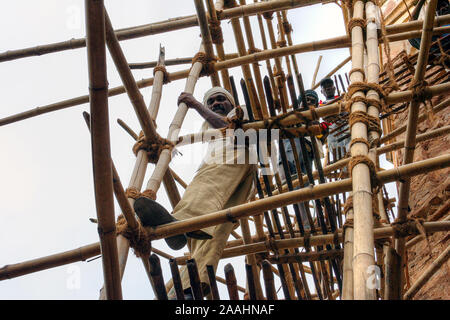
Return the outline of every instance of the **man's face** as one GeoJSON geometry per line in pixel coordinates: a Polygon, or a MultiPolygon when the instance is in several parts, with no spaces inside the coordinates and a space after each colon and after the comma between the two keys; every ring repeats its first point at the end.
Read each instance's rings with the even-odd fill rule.
{"type": "Polygon", "coordinates": [[[327,82],[325,82],[321,88],[321,91],[324,96],[328,99],[330,99],[334,98],[336,89],[333,82],[329,81],[327,82]]]}
{"type": "Polygon", "coordinates": [[[314,96],[308,95],[306,95],[306,99],[307,105],[311,105],[316,106],[317,104],[317,100],[314,96]]]}
{"type": "Polygon", "coordinates": [[[206,107],[212,111],[220,115],[225,116],[233,109],[233,105],[232,104],[224,94],[220,93],[215,93],[217,94],[214,94],[208,98],[206,107]]]}

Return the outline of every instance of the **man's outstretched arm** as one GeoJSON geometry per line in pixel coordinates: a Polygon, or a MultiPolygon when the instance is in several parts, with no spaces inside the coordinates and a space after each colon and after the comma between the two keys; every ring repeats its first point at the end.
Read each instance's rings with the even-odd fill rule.
{"type": "Polygon", "coordinates": [[[192,94],[184,92],[179,95],[178,101],[178,105],[183,102],[190,108],[194,109],[209,123],[210,123],[213,128],[222,128],[228,125],[227,121],[220,115],[214,112],[207,108],[201,103],[195,99],[192,94]]]}

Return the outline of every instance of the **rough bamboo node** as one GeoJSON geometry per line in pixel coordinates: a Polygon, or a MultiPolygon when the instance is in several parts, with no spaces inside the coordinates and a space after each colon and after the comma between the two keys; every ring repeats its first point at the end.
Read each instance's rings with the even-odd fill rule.
{"type": "MultiPolygon", "coordinates": [[[[364,155],[360,155],[356,156],[353,156],[350,161],[348,165],[348,169],[350,174],[350,177],[352,177],[352,171],[354,167],[355,166],[361,163],[363,163],[367,165],[369,169],[370,173],[371,185],[372,189],[376,189],[380,184],[378,180],[377,175],[376,167],[373,161],[368,157],[364,155]]],[[[378,192],[374,192],[372,193],[376,193],[378,192]]]]}

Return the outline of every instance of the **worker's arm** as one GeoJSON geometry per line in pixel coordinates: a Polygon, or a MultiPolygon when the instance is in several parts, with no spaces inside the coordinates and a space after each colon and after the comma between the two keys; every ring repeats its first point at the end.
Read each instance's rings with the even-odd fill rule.
{"type": "Polygon", "coordinates": [[[207,108],[201,103],[195,99],[192,94],[184,92],[179,95],[178,101],[178,105],[183,102],[185,103],[187,107],[195,110],[214,128],[222,128],[227,126],[228,124],[224,118],[220,115],[214,112],[207,108]]]}

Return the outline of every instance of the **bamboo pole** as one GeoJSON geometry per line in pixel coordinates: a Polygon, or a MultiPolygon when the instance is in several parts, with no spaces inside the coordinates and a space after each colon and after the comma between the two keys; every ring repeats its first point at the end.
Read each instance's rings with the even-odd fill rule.
{"type": "MultiPolygon", "coordinates": [[[[84,261],[100,254],[100,244],[97,242],[61,253],[54,254],[49,256],[4,266],[0,270],[0,280],[12,279],[20,276],[80,261],[84,261]]],[[[247,246],[238,246],[225,249],[221,259],[267,251],[267,244],[264,240],[247,246]]],[[[442,232],[448,232],[450,229],[450,221],[440,221],[436,222],[425,222],[423,225],[427,233],[442,232]]],[[[301,247],[305,245],[305,237],[298,237],[281,240],[275,240],[275,244],[280,249],[296,247],[301,247]]],[[[336,240],[333,234],[319,235],[309,237],[309,241],[311,246],[331,244],[336,240]]],[[[375,239],[390,237],[394,234],[394,229],[390,226],[374,228],[374,235],[375,239]]],[[[337,240],[343,243],[343,236],[342,231],[338,231],[337,240]]],[[[177,257],[177,263],[183,263],[184,257],[181,261],[177,257]]],[[[305,272],[311,271],[305,265],[305,272]]],[[[217,281],[225,282],[223,278],[217,281]]]]}
{"type": "Polygon", "coordinates": [[[110,143],[108,109],[106,62],[105,29],[105,21],[103,1],[93,2],[85,0],[86,12],[87,50],[88,61],[91,121],[91,132],[92,156],[96,207],[97,211],[98,229],[100,240],[102,256],[103,274],[105,283],[106,299],[122,300],[122,291],[120,282],[119,259],[117,249],[114,213],[112,167],[110,152],[110,143]]]}
{"type": "MultiPolygon", "coordinates": [[[[250,265],[252,269],[252,273],[254,276],[254,286],[256,297],[256,299],[261,300],[262,300],[264,296],[263,297],[262,289],[260,285],[259,273],[257,272],[258,268],[256,259],[255,255],[248,255],[246,256],[248,264],[250,265]]],[[[248,219],[244,218],[239,220],[242,232],[242,237],[244,241],[244,244],[248,244],[252,243],[252,239],[248,222],[248,219]]]]}
{"type": "Polygon", "coordinates": [[[406,300],[412,299],[414,296],[427,282],[440,268],[444,264],[445,264],[450,257],[450,246],[448,246],[438,257],[436,260],[431,263],[431,264],[416,281],[406,292],[403,296],[403,299],[406,300]]]}
{"type": "MultiPolygon", "coordinates": [[[[289,30],[285,30],[285,34],[287,39],[287,43],[290,47],[291,46],[293,45],[292,36],[293,31],[291,26],[287,18],[287,14],[286,10],[283,10],[282,13],[283,27],[288,24],[289,28],[289,30]]],[[[298,67],[297,60],[295,55],[291,55],[291,58],[294,70],[296,81],[298,81],[299,68],[298,67]]],[[[301,85],[297,82],[298,88],[301,85]]]]}
{"type": "Polygon", "coordinates": [[[168,300],[168,298],[164,283],[164,281],[161,267],[159,257],[155,254],[151,254],[149,260],[150,270],[150,274],[154,284],[155,291],[155,295],[158,300],[168,300]]]}
{"type": "Polygon", "coordinates": [[[237,287],[237,282],[233,267],[231,263],[228,263],[224,268],[225,278],[230,300],[239,300],[239,297],[237,287]]]}
{"type": "MultiPolygon", "coordinates": [[[[343,279],[342,300],[353,300],[354,296],[353,291],[353,250],[354,240],[353,227],[354,226],[350,225],[343,229],[345,234],[344,239],[344,248],[343,271],[343,279]]],[[[348,210],[346,217],[346,221],[350,221],[354,219],[353,208],[348,210]]]]}
{"type": "MultiPolygon", "coordinates": [[[[250,101],[251,107],[253,114],[256,119],[262,119],[263,117],[261,108],[261,104],[258,97],[254,93],[252,89],[253,85],[253,81],[251,72],[250,67],[246,64],[240,64],[242,71],[248,90],[250,101]]],[[[241,26],[238,18],[231,19],[231,23],[236,44],[238,51],[240,57],[245,57],[248,53],[246,49],[241,26]]],[[[228,5],[237,6],[236,0],[230,0],[228,5]]]]}
{"type": "Polygon", "coordinates": [[[177,300],[184,300],[185,298],[184,294],[180,275],[176,259],[170,258],[169,263],[171,271],[172,277],[172,281],[177,300]]]}
{"type": "MultiPolygon", "coordinates": [[[[258,94],[262,116],[264,118],[268,118],[267,104],[265,98],[260,69],[258,63],[253,63],[252,65],[253,73],[255,80],[256,87],[258,94]]],[[[246,36],[248,47],[248,52],[254,52],[256,49],[254,42],[252,30],[250,23],[250,20],[248,16],[243,17],[244,28],[246,36]]],[[[246,4],[246,0],[239,0],[240,5],[242,6],[246,4]]]]}
{"type": "Polygon", "coordinates": [[[121,119],[117,119],[117,123],[132,137],[135,141],[138,140],[138,135],[122,120],[121,119]]]}
{"type": "Polygon", "coordinates": [[[320,67],[321,62],[323,57],[324,56],[320,55],[316,64],[316,66],[313,76],[311,84],[311,87],[313,87],[313,86],[316,82],[317,74],[320,67]]]}
{"type": "Polygon", "coordinates": [[[197,265],[195,259],[191,259],[187,261],[187,270],[189,274],[190,284],[192,293],[194,300],[203,300],[204,295],[203,293],[199,275],[197,265]]]}
{"type": "MultiPolygon", "coordinates": [[[[211,61],[215,58],[210,31],[208,26],[208,22],[204,5],[203,0],[194,0],[195,8],[196,8],[197,16],[204,48],[207,61],[211,61]]],[[[210,76],[212,86],[220,86],[220,81],[216,70],[210,76]]]]}
{"type": "MultiPolygon", "coordinates": [[[[190,27],[194,27],[198,25],[197,15],[185,16],[149,24],[126,28],[115,31],[119,40],[127,40],[172,31],[179,30],[190,27]]],[[[265,2],[247,5],[236,8],[227,9],[220,13],[219,19],[223,20],[240,17],[253,15],[269,11],[290,9],[302,7],[324,2],[324,0],[280,0],[273,2],[265,2]]],[[[86,38],[80,38],[61,42],[22,49],[6,51],[0,54],[0,62],[9,61],[16,59],[33,56],[37,56],[60,51],[85,47],[86,45],[86,38]]]]}
{"type": "MultiPolygon", "coordinates": [[[[331,182],[323,184],[316,185],[312,187],[288,192],[241,205],[201,216],[160,226],[154,229],[147,228],[151,239],[158,239],[196,230],[237,219],[258,214],[265,211],[282,206],[309,200],[322,198],[339,192],[340,193],[352,190],[351,184],[351,179],[343,179],[345,180],[331,182]]],[[[387,183],[415,175],[444,168],[450,166],[450,155],[448,154],[421,161],[391,169],[382,171],[377,173],[377,178],[381,185],[387,183]]]]}
{"type": "Polygon", "coordinates": [[[264,278],[266,294],[267,300],[277,300],[277,296],[274,283],[274,279],[273,274],[271,268],[271,263],[266,260],[265,259],[262,263],[263,278],[264,278]]]}
{"type": "MultiPolygon", "coordinates": [[[[381,143],[385,143],[391,140],[395,137],[401,134],[406,131],[407,125],[408,124],[405,124],[395,129],[386,135],[384,135],[381,139],[381,143]]],[[[448,98],[437,105],[433,107],[432,112],[435,113],[439,112],[439,111],[443,110],[450,105],[450,98],[448,98]]],[[[417,120],[418,124],[421,123],[427,119],[428,117],[426,112],[423,112],[423,113],[419,115],[417,120]]]]}
{"type": "MultiPolygon", "coordinates": [[[[168,149],[164,149],[160,155],[154,171],[147,184],[147,189],[152,191],[157,192],[160,186],[161,182],[168,167],[169,163],[171,159],[171,151],[168,149]]],[[[172,122],[169,127],[168,140],[177,141],[178,134],[181,127],[183,121],[188,109],[185,103],[181,103],[178,107],[177,111],[172,122]]],[[[192,67],[189,74],[185,87],[184,92],[193,93],[194,89],[200,73],[203,67],[202,63],[199,62],[195,62],[192,67]]]]}
{"type": "MultiPolygon", "coordinates": [[[[354,299],[361,300],[371,300],[375,299],[375,291],[367,287],[367,271],[369,267],[375,264],[374,253],[373,223],[372,208],[372,188],[370,180],[370,171],[369,166],[365,163],[358,163],[351,169],[352,181],[354,224],[353,274],[354,295],[354,299]]],[[[363,36],[364,28],[355,24],[351,30],[352,48],[352,67],[355,71],[350,76],[350,80],[351,84],[364,81],[365,77],[364,72],[358,71],[363,69],[364,43],[363,36]]],[[[368,136],[367,131],[367,127],[364,123],[359,121],[354,124],[351,128],[351,134],[352,140],[359,138],[367,140],[368,136]]],[[[352,157],[359,156],[367,156],[368,152],[368,146],[360,141],[352,144],[350,149],[352,157]]],[[[364,2],[360,1],[356,1],[353,5],[353,19],[361,19],[364,17],[364,2]]],[[[353,102],[351,108],[351,114],[358,111],[367,112],[367,106],[362,102],[353,102]]],[[[351,98],[358,96],[365,98],[363,91],[357,91],[351,98]]]]}
{"type": "MultiPolygon", "coordinates": [[[[323,78],[331,77],[331,76],[339,70],[351,60],[351,56],[349,56],[340,63],[325,76],[323,78]]],[[[320,82],[319,82],[315,84],[310,88],[313,90],[315,90],[320,84],[320,82]]]]}
{"type": "Polygon", "coordinates": [[[400,257],[397,253],[394,248],[389,246],[384,248],[385,254],[385,275],[384,298],[386,300],[400,300],[401,295],[400,294],[400,280],[401,276],[400,269],[401,261],[400,257]]]}
{"type": "MultiPolygon", "coordinates": [[[[432,37],[431,33],[434,22],[437,0],[432,0],[428,3],[425,20],[423,24],[423,29],[419,54],[414,77],[414,80],[417,84],[423,81],[427,64],[432,37]]],[[[413,162],[413,160],[416,142],[417,121],[419,112],[420,102],[418,101],[412,101],[409,108],[405,142],[405,151],[403,157],[403,165],[408,164],[413,162]]],[[[397,221],[401,222],[406,221],[409,204],[410,179],[408,178],[400,182],[399,190],[398,211],[397,221]]],[[[400,269],[403,270],[405,253],[405,238],[397,238],[395,242],[395,248],[401,259],[400,269]]],[[[401,277],[400,284],[401,297],[403,293],[403,277],[401,277]]]]}
{"type": "Polygon", "coordinates": [[[215,273],[214,268],[212,265],[207,265],[206,267],[208,275],[210,285],[212,300],[220,300],[220,296],[218,291],[215,273]]]}
{"type": "Polygon", "coordinates": [[[147,139],[152,140],[157,136],[156,130],[153,122],[146,108],[144,100],[134,79],[118,40],[115,34],[110,20],[105,9],[106,39],[107,45],[112,57],[126,90],[137,116],[143,131],[147,139]]]}
{"type": "MultiPolygon", "coordinates": [[[[220,28],[220,23],[216,10],[214,6],[213,0],[207,0],[206,3],[209,15],[210,21],[210,23],[214,23],[219,25],[220,28]]],[[[226,58],[225,52],[223,44],[223,34],[222,36],[222,40],[218,39],[212,42],[214,43],[216,48],[217,54],[220,60],[225,60],[226,58]]],[[[231,84],[230,81],[230,77],[227,69],[224,69],[220,71],[221,75],[223,86],[227,91],[232,92],[231,84]]],[[[219,29],[221,33],[222,33],[221,29],[219,29]]]]}
{"type": "MultiPolygon", "coordinates": [[[[301,44],[283,48],[265,50],[261,52],[216,63],[214,66],[215,70],[218,71],[225,69],[269,59],[280,56],[304,52],[329,49],[348,46],[348,38],[344,37],[338,37],[319,41],[301,44]]],[[[13,115],[0,119],[0,126],[8,124],[50,112],[75,106],[89,102],[89,95],[82,96],[38,107],[13,115]]],[[[169,73],[169,77],[171,81],[187,78],[191,69],[169,73]]],[[[126,91],[124,86],[118,86],[108,91],[108,96],[113,96],[125,93],[126,91]]],[[[136,82],[139,89],[153,85],[153,78],[147,78],[136,82]]],[[[403,101],[399,100],[392,101],[386,100],[387,103],[393,103],[403,101]]],[[[402,92],[397,95],[401,97],[405,94],[402,92]]]]}

